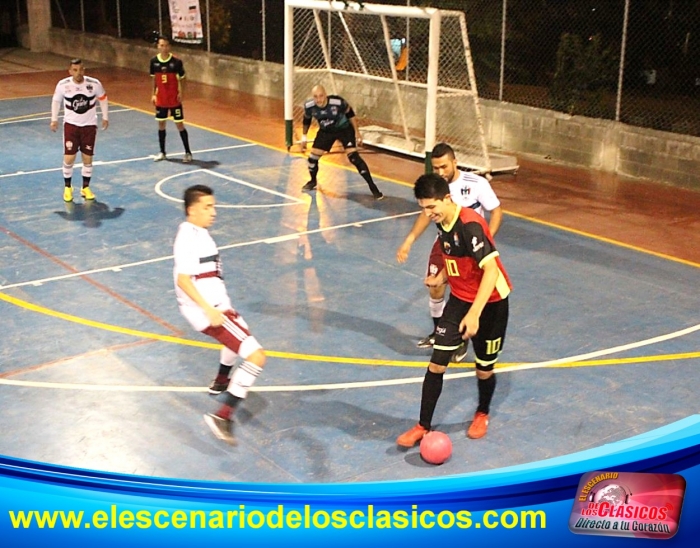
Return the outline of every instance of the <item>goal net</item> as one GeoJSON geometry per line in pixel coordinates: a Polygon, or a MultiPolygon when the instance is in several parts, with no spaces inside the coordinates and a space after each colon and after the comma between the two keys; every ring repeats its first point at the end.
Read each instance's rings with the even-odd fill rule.
{"type": "Polygon", "coordinates": [[[301,138],[303,103],[310,97],[313,85],[322,84],[329,94],[341,95],[351,104],[357,116],[365,144],[424,158],[428,164],[434,144],[447,141],[455,150],[460,167],[487,174],[492,168],[486,144],[468,38],[465,15],[461,12],[426,8],[333,1],[305,0],[285,0],[285,105],[286,141],[288,149],[301,138]]]}

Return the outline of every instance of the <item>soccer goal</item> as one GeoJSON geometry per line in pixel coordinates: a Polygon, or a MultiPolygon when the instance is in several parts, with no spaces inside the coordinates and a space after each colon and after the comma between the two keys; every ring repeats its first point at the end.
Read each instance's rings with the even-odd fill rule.
{"type": "Polygon", "coordinates": [[[354,2],[307,0],[285,0],[285,106],[286,142],[288,149],[300,139],[304,101],[311,96],[311,87],[322,84],[329,94],[341,95],[351,104],[358,118],[365,144],[424,158],[427,164],[435,143],[445,141],[456,150],[459,166],[482,173],[489,173],[495,169],[487,148],[470,50],[465,16],[463,12],[405,6],[383,5],[354,2]]]}

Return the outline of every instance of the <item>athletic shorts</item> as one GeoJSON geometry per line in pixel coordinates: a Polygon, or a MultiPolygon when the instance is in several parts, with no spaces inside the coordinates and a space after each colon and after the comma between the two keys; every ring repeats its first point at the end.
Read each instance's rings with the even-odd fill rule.
{"type": "Polygon", "coordinates": [[[441,247],[439,238],[436,237],[435,241],[431,249],[430,253],[427,267],[426,276],[434,276],[440,272],[445,266],[444,262],[444,258],[441,247]]]}
{"type": "Polygon", "coordinates": [[[344,149],[351,148],[356,148],[356,141],[354,127],[350,124],[345,128],[334,131],[329,131],[319,130],[314,140],[312,147],[313,148],[322,150],[326,152],[330,151],[336,140],[340,142],[344,149]]]}
{"type": "Polygon", "coordinates": [[[226,319],[223,325],[218,327],[209,326],[201,332],[212,337],[245,360],[257,350],[263,348],[250,332],[248,325],[240,314],[232,309],[224,312],[226,319]]]}
{"type": "MultiPolygon", "coordinates": [[[[495,364],[502,349],[505,339],[509,313],[509,302],[506,298],[500,301],[487,303],[482,312],[479,322],[479,330],[471,339],[477,365],[490,365],[495,364]]],[[[463,341],[459,328],[459,324],[469,310],[472,304],[451,295],[446,305],[436,331],[434,350],[452,351],[459,347],[463,341]]],[[[446,363],[439,363],[432,359],[430,360],[439,365],[449,365],[446,363]]]]}
{"type": "Polygon", "coordinates": [[[79,151],[83,154],[90,156],[94,156],[94,148],[96,140],[97,126],[78,126],[68,123],[64,123],[64,155],[76,155],[79,151]]]}
{"type": "Polygon", "coordinates": [[[184,122],[184,114],[183,110],[182,105],[178,105],[174,107],[156,107],[156,114],[155,118],[159,121],[165,121],[171,119],[178,123],[184,122]]]}

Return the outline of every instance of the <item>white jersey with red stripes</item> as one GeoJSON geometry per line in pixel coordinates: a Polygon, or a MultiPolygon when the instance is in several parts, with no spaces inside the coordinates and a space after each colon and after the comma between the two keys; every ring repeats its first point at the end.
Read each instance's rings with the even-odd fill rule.
{"type": "Polygon", "coordinates": [[[173,272],[175,288],[178,304],[182,314],[198,332],[208,328],[210,323],[202,308],[198,305],[178,286],[177,280],[180,273],[191,277],[196,288],[202,297],[212,306],[221,311],[232,310],[233,308],[224,283],[218,249],[208,230],[186,221],[180,224],[174,243],[174,268],[173,272]]]}
{"type": "Polygon", "coordinates": [[[103,86],[100,81],[94,78],[85,76],[81,83],[76,83],[72,76],[59,80],[54,93],[53,102],[62,104],[64,108],[64,122],[80,127],[97,125],[97,102],[106,100],[107,96],[103,86]]]}

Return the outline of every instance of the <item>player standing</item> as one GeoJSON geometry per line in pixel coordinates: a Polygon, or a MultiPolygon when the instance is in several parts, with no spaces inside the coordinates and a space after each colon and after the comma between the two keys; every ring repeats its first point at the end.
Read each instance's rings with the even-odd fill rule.
{"type": "Polygon", "coordinates": [[[87,200],[95,200],[95,195],[89,187],[93,170],[93,160],[97,129],[97,115],[96,108],[99,101],[102,117],[102,129],[106,130],[109,124],[108,117],[108,101],[106,92],[99,80],[85,76],[85,70],[81,59],[75,58],[70,61],[69,72],[70,76],[59,81],[56,87],[52,100],[50,130],[56,132],[58,125],[58,116],[62,105],[64,109],[64,151],[63,164],[64,190],[63,197],[65,202],[73,201],[72,178],[75,159],[79,151],[81,155],[82,163],[82,185],[81,196],[87,200]]]}
{"type": "Polygon", "coordinates": [[[376,200],[382,200],[384,196],[373,181],[369,168],[358,152],[356,146],[362,143],[362,139],[354,111],[344,98],[336,95],[327,95],[325,88],[321,85],[317,85],[312,88],[313,97],[304,103],[303,131],[301,145],[305,151],[307,142],[307,135],[313,118],[317,121],[319,128],[308,157],[308,167],[311,178],[304,186],[304,190],[314,190],[317,185],[318,164],[321,157],[331,149],[336,140],[341,143],[349,160],[366,182],[376,200]]]}
{"type": "Polygon", "coordinates": [[[150,73],[153,78],[153,91],[151,99],[156,108],[156,119],[158,123],[158,134],[160,149],[160,153],[154,157],[154,161],[161,161],[166,159],[166,121],[171,118],[174,122],[181,138],[185,151],[183,163],[192,163],[192,158],[187,131],[184,125],[184,114],[182,105],[184,90],[184,84],[185,72],[183,62],[170,52],[170,42],[168,38],[160,36],[157,43],[158,54],[150,60],[150,73]]]}

